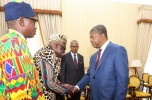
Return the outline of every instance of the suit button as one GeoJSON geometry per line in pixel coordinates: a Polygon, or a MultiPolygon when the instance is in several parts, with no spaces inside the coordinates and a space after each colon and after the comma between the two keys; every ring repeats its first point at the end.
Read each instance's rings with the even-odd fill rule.
{"type": "Polygon", "coordinates": [[[92,78],[95,79],[95,77],[92,78]]]}

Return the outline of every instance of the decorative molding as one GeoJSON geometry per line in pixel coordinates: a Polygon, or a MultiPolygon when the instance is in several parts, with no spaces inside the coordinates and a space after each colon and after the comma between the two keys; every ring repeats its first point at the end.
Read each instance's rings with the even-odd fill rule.
{"type": "Polygon", "coordinates": [[[4,9],[1,5],[0,7],[0,11],[4,11],[4,9]]]}
{"type": "Polygon", "coordinates": [[[143,5],[138,8],[139,11],[146,10],[152,11],[152,6],[150,5],[143,5]]]}
{"type": "Polygon", "coordinates": [[[49,14],[58,15],[62,16],[62,12],[61,11],[53,10],[47,10],[37,9],[33,9],[35,13],[45,14],[49,14]]]}
{"type": "Polygon", "coordinates": [[[152,20],[150,19],[139,19],[137,22],[137,24],[140,24],[141,22],[146,23],[152,23],[152,20]]]}
{"type": "MultiPolygon", "coordinates": [[[[62,16],[62,12],[61,11],[53,10],[47,10],[37,9],[33,9],[35,13],[45,14],[49,14],[58,15],[62,16]]],[[[4,9],[1,5],[0,7],[0,11],[4,11],[4,9]]]]}

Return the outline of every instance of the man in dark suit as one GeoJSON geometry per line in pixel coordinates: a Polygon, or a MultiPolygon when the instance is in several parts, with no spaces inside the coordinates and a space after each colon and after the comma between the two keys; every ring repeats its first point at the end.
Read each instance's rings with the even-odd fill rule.
{"type": "MultiPolygon", "coordinates": [[[[80,80],[83,77],[84,73],[84,63],[83,56],[78,53],[77,53],[79,46],[78,41],[74,40],[72,40],[70,44],[70,47],[71,51],[66,54],[62,57],[61,66],[61,73],[60,78],[61,76],[61,81],[62,83],[66,83],[72,85],[76,85],[80,80]]],[[[78,93],[71,95],[70,99],[68,95],[67,97],[67,100],[80,100],[80,98],[81,92],[78,92],[78,93]]]]}
{"type": "Polygon", "coordinates": [[[89,83],[90,83],[90,96],[91,100],[125,100],[128,83],[128,59],[126,49],[122,46],[115,44],[109,41],[108,40],[107,31],[104,25],[98,25],[94,27],[93,27],[90,32],[90,41],[93,47],[99,49],[99,50],[92,55],[90,59],[90,65],[88,70],[86,74],[78,83],[74,88],[73,92],[79,91],[83,88],[89,83]]]}

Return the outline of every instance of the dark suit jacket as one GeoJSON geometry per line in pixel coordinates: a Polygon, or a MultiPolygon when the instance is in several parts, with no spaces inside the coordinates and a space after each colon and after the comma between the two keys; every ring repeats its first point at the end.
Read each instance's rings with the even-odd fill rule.
{"type": "Polygon", "coordinates": [[[84,63],[83,56],[77,53],[78,57],[78,62],[77,66],[75,66],[71,53],[72,52],[70,52],[66,54],[62,57],[61,66],[61,72],[60,76],[61,78],[61,82],[66,83],[73,85],[76,85],[80,80],[83,76],[84,74],[84,63]]]}
{"type": "Polygon", "coordinates": [[[90,92],[91,100],[125,100],[128,83],[128,60],[127,53],[124,47],[109,42],[99,62],[98,67],[95,72],[95,66],[97,54],[97,52],[91,56],[90,61],[90,65],[88,70],[87,73],[77,85],[78,85],[80,89],[85,88],[83,87],[89,83],[90,83],[90,92]]]}

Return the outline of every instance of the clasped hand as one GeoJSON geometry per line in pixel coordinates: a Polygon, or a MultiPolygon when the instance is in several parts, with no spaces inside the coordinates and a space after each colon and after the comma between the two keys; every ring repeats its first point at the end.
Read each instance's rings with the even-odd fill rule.
{"type": "Polygon", "coordinates": [[[66,94],[72,95],[73,94],[77,93],[78,92],[78,88],[69,84],[62,84],[62,88],[63,86],[66,90],[66,94]]]}

